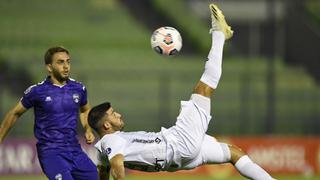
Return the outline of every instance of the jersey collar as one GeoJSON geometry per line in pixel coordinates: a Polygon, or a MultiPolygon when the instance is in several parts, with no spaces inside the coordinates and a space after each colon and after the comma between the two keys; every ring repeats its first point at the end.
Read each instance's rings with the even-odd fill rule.
{"type": "Polygon", "coordinates": [[[61,85],[53,84],[51,80],[51,76],[47,76],[45,82],[47,84],[48,84],[59,87],[61,88],[65,86],[69,83],[70,79],[68,77],[68,80],[67,80],[65,85],[61,85]]]}

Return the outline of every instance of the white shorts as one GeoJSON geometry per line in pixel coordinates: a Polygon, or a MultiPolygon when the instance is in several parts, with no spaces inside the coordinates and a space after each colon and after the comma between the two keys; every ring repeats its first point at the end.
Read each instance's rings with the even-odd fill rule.
{"type": "Polygon", "coordinates": [[[164,137],[167,141],[168,150],[168,157],[169,165],[168,171],[175,171],[181,169],[190,169],[202,164],[207,163],[219,163],[226,162],[225,154],[230,154],[229,150],[226,144],[220,143],[216,141],[213,137],[206,135],[207,128],[211,119],[210,110],[210,105],[211,103],[209,98],[196,94],[192,94],[190,101],[181,101],[181,106],[180,113],[174,126],[167,130],[163,130],[164,137]],[[174,168],[169,164],[173,164],[178,165],[174,168]]]}
{"type": "Polygon", "coordinates": [[[184,170],[196,168],[197,167],[204,164],[217,164],[226,163],[230,161],[230,151],[227,144],[223,143],[217,142],[215,138],[208,135],[205,135],[200,151],[197,156],[188,162],[183,163],[180,169],[184,169],[184,170]]]}
{"type": "Polygon", "coordinates": [[[174,128],[177,132],[177,148],[180,153],[181,157],[189,159],[193,159],[197,155],[199,151],[205,135],[208,128],[209,123],[211,119],[210,110],[210,99],[206,97],[197,94],[193,94],[189,101],[181,101],[181,107],[179,116],[177,117],[177,121],[174,128]]]}

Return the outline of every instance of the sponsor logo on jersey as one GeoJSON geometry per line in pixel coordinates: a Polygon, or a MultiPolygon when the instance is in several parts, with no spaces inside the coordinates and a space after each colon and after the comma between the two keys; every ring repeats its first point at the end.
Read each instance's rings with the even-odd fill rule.
{"type": "Polygon", "coordinates": [[[161,139],[157,137],[156,139],[137,139],[137,138],[132,140],[132,143],[137,143],[150,144],[155,143],[159,144],[161,141],[161,139]]]}
{"type": "Polygon", "coordinates": [[[49,96],[47,96],[45,100],[45,102],[51,102],[52,100],[53,99],[49,96]]]}
{"type": "Polygon", "coordinates": [[[79,94],[73,94],[73,99],[75,103],[79,103],[80,98],[79,94]]]}
{"type": "Polygon", "coordinates": [[[106,151],[107,155],[109,155],[112,151],[112,149],[111,148],[107,148],[106,151]]]}
{"type": "Polygon", "coordinates": [[[158,145],[161,141],[162,140],[157,137],[155,140],[155,141],[158,145]]]}

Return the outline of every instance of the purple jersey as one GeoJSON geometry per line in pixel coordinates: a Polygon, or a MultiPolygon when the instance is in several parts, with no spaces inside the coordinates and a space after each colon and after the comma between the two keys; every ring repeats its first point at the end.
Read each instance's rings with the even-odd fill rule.
{"type": "Polygon", "coordinates": [[[34,131],[35,136],[38,140],[37,147],[38,151],[43,152],[47,150],[69,151],[76,150],[80,147],[77,137],[77,123],[79,115],[79,108],[82,106],[87,104],[87,92],[84,85],[71,79],[70,78],[64,86],[54,85],[51,81],[49,76],[46,80],[36,85],[31,86],[26,90],[21,102],[26,109],[33,107],[34,109],[34,114],[35,118],[34,131]]]}

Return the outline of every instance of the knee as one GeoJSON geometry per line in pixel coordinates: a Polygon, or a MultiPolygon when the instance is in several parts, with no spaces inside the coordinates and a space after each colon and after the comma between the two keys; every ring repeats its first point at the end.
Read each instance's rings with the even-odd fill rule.
{"type": "Polygon", "coordinates": [[[235,164],[241,157],[245,155],[245,154],[242,149],[237,146],[229,144],[228,143],[229,150],[230,148],[231,159],[231,163],[235,164]]]}
{"type": "Polygon", "coordinates": [[[210,98],[214,91],[214,89],[209,86],[201,81],[200,80],[194,88],[193,93],[202,95],[203,96],[208,97],[210,98]]]}

